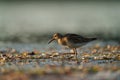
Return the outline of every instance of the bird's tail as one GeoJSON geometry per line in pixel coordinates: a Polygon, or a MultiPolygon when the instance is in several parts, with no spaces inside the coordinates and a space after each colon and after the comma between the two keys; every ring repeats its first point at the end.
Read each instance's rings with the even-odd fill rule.
{"type": "Polygon", "coordinates": [[[97,40],[97,38],[89,38],[90,41],[97,40]]]}
{"type": "Polygon", "coordinates": [[[92,38],[92,40],[97,40],[97,38],[92,38]]]}

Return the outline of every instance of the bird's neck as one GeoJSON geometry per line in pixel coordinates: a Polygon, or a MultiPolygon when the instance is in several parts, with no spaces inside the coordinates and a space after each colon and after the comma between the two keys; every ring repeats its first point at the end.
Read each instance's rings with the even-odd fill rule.
{"type": "Polygon", "coordinates": [[[57,41],[59,44],[62,44],[62,38],[58,38],[57,41]]]}

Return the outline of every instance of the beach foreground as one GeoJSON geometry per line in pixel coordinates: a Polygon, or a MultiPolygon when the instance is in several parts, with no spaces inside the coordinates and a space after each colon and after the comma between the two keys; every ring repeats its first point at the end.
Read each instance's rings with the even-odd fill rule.
{"type": "Polygon", "coordinates": [[[78,55],[79,64],[77,64],[75,57],[73,53],[66,53],[50,52],[40,52],[39,50],[35,50],[31,52],[26,52],[28,51],[22,52],[23,53],[17,51],[14,49],[10,49],[5,51],[1,51],[0,54],[0,80],[41,80],[82,80],[120,80],[120,46],[112,46],[108,45],[104,47],[95,46],[91,48],[88,48],[87,51],[80,52],[79,57],[78,55]]]}

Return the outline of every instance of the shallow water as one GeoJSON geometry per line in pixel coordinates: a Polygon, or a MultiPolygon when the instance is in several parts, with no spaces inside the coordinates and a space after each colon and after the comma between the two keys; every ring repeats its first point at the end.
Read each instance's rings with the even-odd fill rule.
{"type": "MultiPolygon", "coordinates": [[[[0,42],[0,50],[6,50],[6,48],[12,48],[17,50],[21,52],[26,51],[33,51],[35,49],[39,50],[43,52],[45,52],[52,48],[52,49],[57,51],[58,52],[67,52],[71,49],[68,49],[63,46],[59,45],[55,42],[54,42],[50,44],[48,44],[49,39],[48,42],[46,39],[46,41],[39,43],[18,43],[14,42],[16,43],[10,42],[5,42],[7,43],[3,42],[0,42]]],[[[81,48],[84,48],[87,50],[87,48],[89,48],[93,46],[97,45],[101,47],[103,47],[109,45],[113,46],[117,46],[120,44],[116,41],[112,41],[111,39],[111,41],[97,40],[92,42],[91,42],[85,45],[81,46],[81,48]]],[[[79,50],[80,48],[79,48],[78,51],[81,51],[79,50]]],[[[85,49],[80,49],[82,50],[83,50],[85,49]]]]}

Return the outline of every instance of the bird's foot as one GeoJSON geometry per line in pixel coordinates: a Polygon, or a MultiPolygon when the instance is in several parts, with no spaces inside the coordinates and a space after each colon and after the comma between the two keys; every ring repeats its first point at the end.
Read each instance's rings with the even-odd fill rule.
{"type": "Polygon", "coordinates": [[[80,65],[81,62],[77,59],[76,60],[77,65],[80,65]]]}

